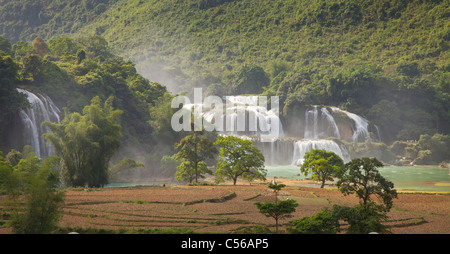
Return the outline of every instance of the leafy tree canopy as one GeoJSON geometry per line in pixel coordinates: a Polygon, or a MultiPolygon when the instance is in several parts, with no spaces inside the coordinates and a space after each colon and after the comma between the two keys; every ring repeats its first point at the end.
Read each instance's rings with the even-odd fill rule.
{"type": "Polygon", "coordinates": [[[356,194],[364,206],[369,204],[373,199],[373,196],[380,198],[385,209],[388,210],[393,206],[393,199],[397,197],[397,193],[394,188],[394,184],[382,176],[376,168],[383,167],[383,164],[375,158],[365,158],[356,158],[345,164],[345,174],[341,176],[337,183],[338,189],[346,195],[351,194],[356,194]]]}
{"type": "Polygon", "coordinates": [[[221,147],[219,151],[219,158],[215,175],[221,178],[225,177],[233,180],[234,186],[236,183],[238,178],[242,177],[249,180],[254,179],[265,179],[264,157],[261,152],[256,146],[252,140],[242,138],[233,136],[218,136],[217,140],[215,144],[221,147]]]}
{"type": "Polygon", "coordinates": [[[61,157],[63,170],[63,178],[66,184],[70,186],[84,186],[95,187],[102,186],[108,183],[108,167],[111,157],[118,151],[120,144],[121,127],[118,121],[123,111],[113,109],[112,102],[112,97],[105,101],[103,106],[99,97],[94,97],[90,105],[86,106],[83,110],[83,114],[76,113],[67,114],[60,124],[49,122],[44,122],[45,125],[49,127],[52,132],[44,134],[45,139],[52,144],[57,155],[61,157]]]}
{"type": "Polygon", "coordinates": [[[321,181],[321,188],[323,188],[326,181],[333,180],[333,177],[338,177],[343,174],[344,163],[342,159],[337,155],[333,152],[331,152],[319,149],[314,149],[309,152],[305,153],[304,161],[300,169],[300,171],[304,174],[312,173],[312,179],[317,181],[321,181]]]}

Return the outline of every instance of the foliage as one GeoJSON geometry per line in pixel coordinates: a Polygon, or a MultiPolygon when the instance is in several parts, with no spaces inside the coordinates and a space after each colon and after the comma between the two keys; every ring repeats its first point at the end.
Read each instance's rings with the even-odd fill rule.
{"type": "Polygon", "coordinates": [[[421,135],[419,140],[415,148],[417,152],[418,156],[413,162],[415,164],[432,164],[436,165],[450,158],[450,135],[435,134],[432,136],[425,134],[426,135],[421,135]]]}
{"type": "MultiPolygon", "coordinates": [[[[122,145],[120,151],[122,157],[129,157],[136,156],[135,149],[153,152],[152,146],[157,138],[162,137],[152,133],[155,126],[149,125],[150,121],[157,123],[154,115],[150,114],[150,109],[157,106],[156,102],[167,92],[165,87],[155,82],[151,82],[137,73],[134,64],[112,54],[109,45],[101,37],[96,36],[92,37],[81,37],[76,39],[65,37],[54,38],[48,41],[48,53],[43,58],[36,54],[33,48],[29,43],[21,41],[13,45],[10,53],[15,59],[10,58],[1,54],[2,60],[5,59],[2,77],[2,91],[0,96],[5,95],[0,104],[7,103],[2,108],[0,119],[0,128],[4,130],[2,134],[1,150],[6,151],[16,146],[14,138],[3,135],[3,133],[13,133],[13,120],[18,117],[18,112],[28,106],[26,95],[17,92],[16,87],[25,87],[31,91],[38,91],[47,95],[61,108],[67,107],[68,112],[82,112],[83,108],[88,105],[93,97],[98,96],[104,101],[111,96],[115,97],[114,107],[123,111],[122,132],[120,139],[122,145]],[[85,52],[84,60],[81,52],[85,52]]],[[[168,140],[161,139],[162,143],[169,144],[173,149],[173,143],[168,140]]],[[[160,170],[155,167],[155,171],[160,170]]]]}
{"type": "MultiPolygon", "coordinates": [[[[150,114],[152,119],[149,122],[153,129],[152,135],[159,141],[163,141],[171,145],[180,140],[184,136],[182,132],[175,132],[171,126],[171,121],[172,115],[178,110],[175,108],[171,108],[171,102],[174,97],[169,92],[162,94],[159,98],[155,99],[155,105],[150,107],[150,114]]],[[[149,91],[146,89],[142,89],[142,91],[149,91]]]]}
{"type": "MultiPolygon", "coordinates": [[[[290,109],[297,104],[331,105],[338,106],[366,117],[380,128],[387,143],[397,140],[419,140],[420,135],[449,134],[450,126],[449,61],[449,10],[447,1],[367,1],[359,0],[305,1],[283,0],[208,1],[196,0],[178,1],[175,5],[170,1],[112,0],[94,1],[90,0],[46,1],[13,0],[0,2],[0,35],[7,37],[12,47],[3,41],[2,48],[11,49],[11,57],[20,64],[23,57],[35,53],[30,43],[39,36],[48,41],[49,51],[42,61],[41,78],[14,80],[15,86],[22,81],[45,92],[72,111],[81,111],[96,94],[105,99],[112,95],[116,97],[116,106],[124,111],[123,139],[150,148],[152,156],[161,150],[150,145],[157,139],[169,147],[182,138],[165,125],[162,114],[170,114],[169,110],[156,102],[166,92],[164,87],[145,80],[134,73],[134,66],[126,61],[114,59],[113,52],[133,61],[147,78],[188,91],[194,86],[203,85],[210,94],[225,95],[235,86],[242,93],[263,93],[280,96],[284,117],[289,118],[290,109]],[[86,51],[86,59],[79,65],[74,64],[80,49],[86,51]],[[61,35],[72,37],[58,40],[61,35]]],[[[436,153],[429,149],[424,149],[416,163],[434,163],[436,153]]],[[[0,133],[5,123],[0,115],[0,133]]],[[[33,77],[31,72],[25,72],[26,77],[33,77]]]]}
{"type": "Polygon", "coordinates": [[[22,74],[25,78],[29,77],[33,79],[33,80],[37,82],[42,81],[43,77],[43,69],[44,67],[42,59],[39,55],[33,54],[32,55],[28,55],[22,58],[23,67],[22,72],[22,74]]]}
{"type": "Polygon", "coordinates": [[[58,157],[49,157],[44,160],[37,157],[35,153],[24,150],[20,162],[14,167],[5,161],[0,153],[0,174],[1,178],[0,185],[0,190],[5,192],[8,196],[9,203],[5,203],[7,208],[12,210],[11,225],[15,233],[24,234],[51,233],[56,229],[60,218],[62,214],[62,209],[64,202],[64,192],[58,189],[59,179],[58,157]],[[18,194],[22,194],[25,198],[25,204],[21,209],[21,204],[18,199],[18,194]]]}
{"type": "Polygon", "coordinates": [[[258,66],[252,65],[250,66],[244,65],[234,74],[231,81],[232,87],[232,94],[258,94],[262,92],[264,87],[268,86],[270,81],[262,68],[258,66]]]}
{"type": "Polygon", "coordinates": [[[385,210],[388,212],[393,205],[393,199],[397,197],[397,193],[392,182],[389,181],[382,176],[376,168],[383,167],[383,164],[375,158],[356,158],[345,164],[345,173],[340,178],[337,183],[338,189],[346,195],[355,193],[362,203],[363,206],[368,206],[372,200],[372,195],[378,196],[381,200],[385,210]]]}
{"type": "Polygon", "coordinates": [[[387,217],[383,208],[373,202],[371,202],[365,205],[361,204],[353,207],[347,207],[336,205],[334,205],[332,210],[335,218],[341,219],[345,221],[350,225],[347,231],[348,234],[367,234],[372,232],[383,233],[390,233],[387,226],[383,225],[382,222],[387,219],[387,217]]]}
{"type": "Polygon", "coordinates": [[[11,45],[8,39],[5,38],[0,36],[0,51],[4,52],[2,53],[10,54],[11,50],[11,45]]]}
{"type": "Polygon", "coordinates": [[[20,184],[20,181],[17,174],[14,171],[14,170],[13,166],[6,161],[3,157],[3,153],[1,151],[0,154],[0,191],[1,191],[9,195],[9,197],[15,197],[18,192],[20,184]]]}
{"type": "Polygon", "coordinates": [[[14,120],[16,115],[22,110],[30,106],[25,94],[18,92],[17,88],[18,88],[20,66],[15,62],[11,56],[5,55],[0,51],[0,123],[0,149],[6,151],[10,148],[6,145],[11,138],[7,131],[14,126],[14,120]]]}
{"type": "Polygon", "coordinates": [[[312,171],[312,179],[315,180],[321,181],[321,188],[323,188],[326,180],[333,180],[333,177],[339,177],[342,173],[344,167],[344,163],[342,159],[337,155],[333,152],[329,152],[324,150],[318,149],[314,149],[309,152],[305,153],[304,160],[300,170],[305,175],[312,171]]]}
{"type": "Polygon", "coordinates": [[[61,157],[64,174],[63,172],[64,181],[70,186],[84,186],[95,187],[102,186],[108,182],[108,164],[112,156],[118,151],[120,144],[121,127],[119,123],[119,118],[123,111],[113,109],[112,102],[113,97],[105,101],[103,106],[99,97],[95,97],[90,104],[83,109],[83,114],[76,113],[67,114],[60,124],[49,122],[44,122],[45,125],[49,127],[52,132],[43,135],[53,146],[56,153],[61,157]]]}
{"type": "Polygon", "coordinates": [[[260,213],[264,214],[267,217],[271,217],[275,219],[276,225],[276,229],[278,232],[278,222],[279,220],[287,218],[292,217],[291,213],[295,212],[295,207],[299,206],[295,200],[284,200],[276,203],[266,202],[262,203],[260,202],[256,202],[255,204],[260,211],[260,213]]]}
{"type": "Polygon", "coordinates": [[[335,214],[334,210],[330,210],[327,208],[323,208],[320,212],[312,216],[308,217],[304,217],[295,220],[290,223],[290,226],[287,226],[288,232],[295,234],[337,234],[340,230],[340,225],[338,219],[335,214]]]}
{"type": "Polygon", "coordinates": [[[42,38],[38,36],[33,40],[32,45],[34,49],[39,56],[44,57],[48,52],[48,46],[42,38]]]}
{"type": "Polygon", "coordinates": [[[26,187],[27,199],[26,212],[17,214],[12,220],[12,226],[15,233],[25,234],[50,233],[56,229],[61,216],[64,192],[59,191],[55,193],[54,186],[50,185],[46,179],[41,176],[32,176],[29,183],[26,187]]]}
{"type": "Polygon", "coordinates": [[[11,123],[12,117],[16,114],[22,109],[23,109],[30,105],[26,99],[26,95],[22,94],[17,91],[17,84],[19,67],[10,56],[5,56],[0,53],[0,109],[0,132],[1,134],[0,139],[3,143],[6,137],[4,133],[5,133],[5,128],[11,123]]]}
{"type": "Polygon", "coordinates": [[[199,178],[204,178],[206,173],[207,174],[213,174],[212,170],[208,168],[206,163],[203,161],[201,161],[196,164],[190,161],[186,160],[185,160],[181,162],[181,164],[177,166],[177,170],[175,174],[175,179],[179,182],[184,181],[188,181],[190,185],[191,184],[193,183],[197,184],[199,178]]]}
{"type": "Polygon", "coordinates": [[[175,159],[182,162],[177,168],[176,177],[177,181],[188,180],[190,184],[193,181],[198,184],[198,178],[203,176],[206,173],[212,174],[212,170],[208,169],[205,160],[209,158],[213,158],[216,153],[217,155],[217,150],[212,139],[205,134],[209,133],[203,130],[204,131],[192,131],[192,134],[185,137],[180,140],[180,142],[175,144],[175,147],[178,152],[175,155],[175,159]]]}
{"type": "Polygon", "coordinates": [[[243,177],[245,179],[261,179],[265,180],[264,157],[261,152],[256,146],[252,140],[242,138],[233,136],[218,136],[217,140],[214,144],[221,147],[219,151],[219,158],[217,164],[217,168],[215,175],[221,178],[225,177],[233,180],[233,184],[235,185],[239,177],[243,177]]]}
{"type": "MultiPolygon", "coordinates": [[[[421,134],[448,133],[450,122],[447,108],[450,102],[446,88],[448,71],[448,10],[446,1],[423,2],[417,1],[318,1],[310,2],[277,0],[215,1],[183,1],[174,6],[167,1],[119,1],[114,5],[106,5],[101,19],[87,21],[76,31],[77,35],[100,34],[108,41],[114,42],[112,47],[121,54],[131,58],[143,66],[148,77],[158,77],[162,74],[172,76],[174,68],[178,69],[176,79],[164,79],[177,85],[187,91],[206,75],[214,76],[217,80],[204,84],[213,86],[210,93],[224,93],[217,88],[226,89],[236,87],[236,93],[260,93],[274,81],[269,92],[279,92],[281,105],[306,104],[318,104],[338,106],[365,116],[378,125],[388,142],[398,139],[418,139],[421,134]],[[266,72],[256,76],[251,74],[249,66],[259,66],[266,72]],[[283,81],[291,81],[291,89],[276,89],[283,81]],[[288,80],[298,73],[307,73],[302,80],[288,80]],[[269,75],[269,81],[257,82],[252,77],[261,78],[269,75]],[[431,117],[421,112],[430,112],[431,117]]],[[[65,20],[73,20],[73,15],[67,15],[65,20]]],[[[68,5],[59,7],[66,10],[72,8],[68,5]]],[[[290,107],[285,107],[284,115],[290,107]]]]}
{"type": "Polygon", "coordinates": [[[269,188],[274,190],[276,199],[275,198],[275,203],[279,202],[278,201],[278,193],[281,189],[285,187],[287,185],[282,184],[272,183],[270,183],[268,187],[269,187],[269,188]]]}
{"type": "Polygon", "coordinates": [[[112,180],[116,179],[117,178],[119,174],[132,169],[140,167],[145,167],[145,165],[143,163],[135,161],[134,159],[130,158],[124,158],[116,164],[111,168],[109,170],[109,179],[112,180]]]}

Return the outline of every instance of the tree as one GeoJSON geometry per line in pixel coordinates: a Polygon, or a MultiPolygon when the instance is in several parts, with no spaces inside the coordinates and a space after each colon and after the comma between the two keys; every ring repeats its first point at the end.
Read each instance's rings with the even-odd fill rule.
{"type": "Polygon", "coordinates": [[[296,234],[334,234],[340,231],[340,225],[338,219],[335,215],[333,211],[328,209],[329,208],[324,208],[322,211],[310,217],[303,217],[299,219],[295,220],[291,222],[291,226],[288,227],[288,232],[296,234]]]}
{"type": "Polygon", "coordinates": [[[397,193],[392,182],[389,181],[380,174],[376,168],[383,167],[383,164],[375,158],[365,158],[356,158],[345,164],[345,174],[338,180],[337,185],[340,191],[346,195],[355,193],[362,202],[362,206],[367,206],[372,200],[373,195],[377,196],[383,200],[384,207],[387,211],[392,207],[393,203],[392,199],[397,197],[397,193]]]}
{"type": "Polygon", "coordinates": [[[66,37],[60,37],[49,40],[49,48],[51,53],[58,56],[63,56],[76,55],[80,48],[80,45],[76,43],[73,39],[66,37]]]}
{"type": "Polygon", "coordinates": [[[333,216],[339,220],[346,221],[349,225],[347,232],[349,234],[367,234],[372,232],[383,233],[389,233],[387,226],[382,224],[382,221],[388,219],[382,207],[372,202],[366,205],[360,204],[356,206],[352,207],[346,207],[338,205],[334,205],[332,210],[333,216]]]}
{"type": "Polygon", "coordinates": [[[304,160],[300,170],[305,175],[312,171],[312,179],[317,181],[321,181],[321,188],[323,188],[326,180],[333,180],[333,177],[339,176],[342,172],[344,165],[343,160],[337,155],[333,152],[329,152],[321,149],[314,149],[309,152],[305,153],[304,160]]]}
{"type": "Polygon", "coordinates": [[[18,92],[17,85],[19,82],[18,72],[20,68],[16,62],[9,56],[4,56],[0,55],[0,123],[0,142],[3,143],[6,137],[6,133],[5,128],[11,123],[14,116],[18,114],[20,110],[24,109],[30,105],[27,99],[27,95],[23,93],[18,92]]]}
{"type": "Polygon", "coordinates": [[[112,57],[112,55],[109,48],[108,43],[103,37],[96,35],[92,36],[84,37],[80,38],[78,42],[85,47],[86,53],[90,58],[94,58],[98,59],[102,61],[106,59],[108,59],[112,57]]]}
{"type": "Polygon", "coordinates": [[[275,203],[279,202],[278,201],[278,193],[281,189],[285,187],[287,185],[282,184],[272,183],[267,186],[271,189],[273,189],[275,193],[275,203]]]}
{"type": "Polygon", "coordinates": [[[278,220],[288,218],[292,216],[291,213],[295,212],[295,207],[299,206],[298,205],[295,200],[283,200],[285,201],[280,201],[276,203],[266,202],[262,203],[260,202],[256,202],[255,204],[260,211],[260,213],[265,214],[266,217],[271,217],[275,219],[276,225],[276,229],[278,232],[278,220]]]}
{"type": "Polygon", "coordinates": [[[233,136],[218,136],[218,140],[214,144],[221,146],[219,153],[219,158],[215,175],[221,178],[226,177],[233,180],[233,184],[236,185],[237,178],[242,177],[248,179],[260,179],[265,180],[264,157],[259,149],[255,145],[254,141],[233,136]]]}
{"type": "Polygon", "coordinates": [[[6,160],[10,165],[14,166],[18,164],[23,157],[23,154],[21,152],[14,149],[13,149],[7,154],[6,159],[6,160]]]}
{"type": "Polygon", "coordinates": [[[282,201],[278,202],[277,196],[279,191],[287,185],[282,184],[273,183],[269,184],[269,188],[273,189],[275,193],[275,203],[268,202],[262,203],[257,201],[255,204],[261,213],[265,214],[267,217],[271,217],[275,219],[276,223],[276,231],[278,231],[278,220],[291,217],[290,213],[293,213],[298,205],[295,200],[290,200],[282,201]]]}
{"type": "Polygon", "coordinates": [[[234,94],[257,94],[263,92],[263,87],[267,87],[270,83],[270,81],[263,69],[261,67],[254,65],[244,65],[234,74],[232,82],[232,89],[234,94]]]}
{"type": "Polygon", "coordinates": [[[23,41],[19,41],[12,45],[12,50],[14,58],[17,61],[21,59],[27,55],[34,54],[36,53],[33,48],[28,42],[23,41]]]}
{"type": "Polygon", "coordinates": [[[113,109],[112,103],[113,97],[109,97],[102,106],[100,98],[97,96],[92,99],[91,104],[86,106],[83,110],[83,114],[77,113],[66,114],[65,118],[60,123],[44,122],[43,124],[49,127],[51,132],[44,134],[45,139],[52,144],[57,155],[61,157],[63,172],[63,179],[65,183],[71,186],[81,186],[98,187],[108,183],[108,165],[111,158],[118,150],[120,146],[121,127],[119,121],[122,111],[113,109]]]}
{"type": "Polygon", "coordinates": [[[203,161],[198,162],[196,168],[191,161],[183,161],[178,167],[177,165],[177,170],[175,174],[175,177],[177,181],[187,181],[190,183],[194,182],[194,180],[196,184],[198,182],[198,178],[204,178],[204,174],[213,174],[212,170],[208,168],[206,163],[203,161]]]}
{"type": "Polygon", "coordinates": [[[110,180],[118,178],[119,174],[132,169],[140,167],[145,167],[145,165],[143,163],[135,161],[134,159],[130,158],[124,158],[116,164],[111,168],[109,170],[109,178],[110,180]]]}
{"type": "Polygon", "coordinates": [[[46,55],[48,52],[48,46],[45,42],[41,37],[37,37],[33,40],[32,45],[37,54],[42,57],[46,55]]]}
{"type": "Polygon", "coordinates": [[[86,58],[86,54],[84,50],[81,50],[77,52],[77,64],[81,64],[82,61],[86,58]]]}
{"type": "Polygon", "coordinates": [[[213,158],[216,153],[217,155],[217,150],[213,142],[210,138],[206,136],[204,129],[203,131],[192,131],[192,134],[182,138],[180,142],[175,144],[175,147],[178,151],[175,156],[175,160],[183,162],[177,168],[177,179],[182,180],[189,180],[189,182],[195,181],[195,183],[198,183],[198,178],[203,176],[203,174],[208,173],[212,173],[212,171],[208,169],[204,161],[209,158],[213,158]]]}
{"type": "Polygon", "coordinates": [[[30,178],[25,190],[27,200],[25,213],[16,214],[12,220],[12,225],[14,232],[22,234],[50,233],[56,229],[62,213],[62,209],[64,201],[64,192],[56,190],[52,182],[47,180],[46,175],[32,175],[30,178]]]}
{"type": "Polygon", "coordinates": [[[0,190],[5,192],[8,196],[7,203],[2,203],[12,211],[11,224],[14,233],[25,234],[50,233],[56,228],[62,213],[62,209],[64,202],[64,193],[58,187],[59,181],[58,164],[59,158],[52,156],[48,157],[44,160],[37,157],[35,153],[29,152],[23,150],[23,157],[17,165],[13,167],[5,161],[0,152],[0,190]],[[18,199],[19,193],[24,199],[18,199]],[[24,200],[26,205],[21,206],[24,200]]]}
{"type": "Polygon", "coordinates": [[[41,81],[44,75],[43,74],[44,65],[42,60],[40,56],[35,54],[31,54],[26,56],[22,58],[23,67],[22,71],[22,75],[25,77],[29,77],[30,76],[32,77],[34,81],[41,81]]]}
{"type": "Polygon", "coordinates": [[[3,157],[3,154],[0,150],[0,191],[7,194],[9,199],[10,199],[14,200],[18,195],[19,191],[20,181],[17,175],[14,171],[14,170],[13,166],[6,161],[3,157]]]}
{"type": "Polygon", "coordinates": [[[11,52],[11,45],[8,39],[4,38],[5,37],[0,36],[0,52],[2,51],[7,54],[10,54],[11,52]]]}

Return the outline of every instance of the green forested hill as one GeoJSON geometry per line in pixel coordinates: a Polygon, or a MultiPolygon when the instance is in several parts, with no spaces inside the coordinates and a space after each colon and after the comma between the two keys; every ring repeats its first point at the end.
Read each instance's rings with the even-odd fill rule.
{"type": "Polygon", "coordinates": [[[47,40],[63,35],[77,38],[88,35],[99,35],[105,38],[114,52],[134,62],[140,73],[150,80],[157,81],[169,87],[171,91],[177,92],[201,86],[210,94],[257,93],[281,96],[283,113],[287,118],[295,105],[315,104],[339,106],[364,116],[378,125],[390,142],[396,139],[418,139],[421,134],[450,133],[450,127],[450,17],[450,1],[445,1],[331,0],[302,1],[296,0],[109,0],[97,1],[83,0],[37,1],[14,0],[0,2],[0,34],[14,43],[19,40],[31,41],[37,35],[47,40]]]}

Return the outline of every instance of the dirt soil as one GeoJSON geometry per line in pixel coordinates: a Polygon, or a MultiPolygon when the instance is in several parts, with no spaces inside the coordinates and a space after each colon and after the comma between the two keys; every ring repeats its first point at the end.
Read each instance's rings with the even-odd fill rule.
{"type": "MultiPolygon", "coordinates": [[[[275,230],[274,220],[261,214],[254,204],[256,202],[273,202],[275,198],[273,191],[268,188],[267,184],[247,183],[239,183],[238,185],[192,186],[157,186],[92,189],[88,190],[70,190],[66,191],[64,214],[60,222],[60,227],[73,227],[108,229],[138,229],[191,228],[197,233],[233,233],[240,232],[244,228],[259,225],[275,230]]],[[[450,194],[399,193],[398,198],[394,200],[394,206],[388,214],[389,218],[386,224],[391,226],[390,231],[396,234],[450,234],[450,194]]],[[[310,183],[305,180],[280,180],[279,183],[289,184],[279,194],[278,199],[295,199],[299,205],[291,218],[280,222],[283,223],[306,216],[312,216],[325,207],[330,207],[334,204],[347,205],[354,205],[358,203],[358,199],[353,195],[345,196],[340,192],[332,188],[302,187],[297,185],[310,183]]],[[[5,234],[11,233],[11,228],[2,227],[0,233],[5,234]]]]}

